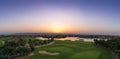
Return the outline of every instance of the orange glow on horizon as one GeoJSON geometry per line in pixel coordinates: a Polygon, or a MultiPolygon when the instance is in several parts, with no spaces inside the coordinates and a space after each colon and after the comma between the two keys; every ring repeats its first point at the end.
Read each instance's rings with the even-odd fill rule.
{"type": "Polygon", "coordinates": [[[61,25],[56,25],[58,24],[51,26],[49,31],[56,33],[63,33],[65,31],[65,27],[61,25]]]}

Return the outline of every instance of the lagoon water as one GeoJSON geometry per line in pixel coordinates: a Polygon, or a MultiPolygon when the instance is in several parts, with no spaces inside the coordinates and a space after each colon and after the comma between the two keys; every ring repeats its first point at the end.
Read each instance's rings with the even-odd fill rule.
{"type": "MultiPolygon", "coordinates": [[[[74,37],[67,37],[65,38],[55,38],[55,40],[59,40],[66,41],[64,40],[75,41],[79,41],[90,42],[94,42],[94,38],[86,38],[74,37]]],[[[44,40],[48,40],[48,38],[37,37],[36,39],[44,40]]]]}

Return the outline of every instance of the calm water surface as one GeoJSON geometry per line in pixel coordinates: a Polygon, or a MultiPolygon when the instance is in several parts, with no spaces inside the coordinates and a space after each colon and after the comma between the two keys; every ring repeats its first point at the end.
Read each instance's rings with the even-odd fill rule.
{"type": "MultiPolygon", "coordinates": [[[[79,41],[90,42],[94,42],[94,41],[93,37],[92,39],[90,38],[86,38],[74,37],[68,37],[64,38],[55,38],[55,40],[60,40],[65,41],[66,40],[75,41],[79,41]]],[[[44,40],[48,40],[48,38],[37,37],[36,39],[44,40]]]]}

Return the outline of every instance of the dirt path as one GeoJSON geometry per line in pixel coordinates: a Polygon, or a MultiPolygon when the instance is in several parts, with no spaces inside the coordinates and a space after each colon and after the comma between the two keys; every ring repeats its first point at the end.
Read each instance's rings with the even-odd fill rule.
{"type": "Polygon", "coordinates": [[[14,58],[15,59],[23,59],[27,56],[22,56],[14,58]]]}
{"type": "Polygon", "coordinates": [[[54,41],[45,45],[35,46],[35,48],[37,48],[47,46],[54,44],[55,42],[54,41]]]}
{"type": "Polygon", "coordinates": [[[53,52],[43,51],[45,50],[41,51],[38,52],[41,54],[52,55],[59,55],[61,53],[53,52]]]}

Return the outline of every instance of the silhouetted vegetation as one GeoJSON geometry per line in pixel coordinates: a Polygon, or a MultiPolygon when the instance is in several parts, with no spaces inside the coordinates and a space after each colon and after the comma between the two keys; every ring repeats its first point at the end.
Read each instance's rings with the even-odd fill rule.
{"type": "Polygon", "coordinates": [[[29,53],[33,52],[35,48],[33,47],[40,45],[48,44],[49,43],[53,41],[49,40],[45,40],[31,39],[26,39],[26,40],[18,36],[16,37],[12,37],[14,38],[3,41],[5,42],[3,46],[0,47],[0,59],[12,59],[16,57],[28,55],[29,53]]]}
{"type": "Polygon", "coordinates": [[[94,41],[96,45],[107,49],[114,53],[116,56],[117,54],[117,59],[120,59],[120,40],[118,39],[117,39],[113,38],[115,39],[105,40],[94,40],[94,41]]]}

